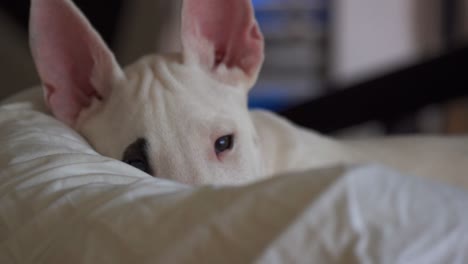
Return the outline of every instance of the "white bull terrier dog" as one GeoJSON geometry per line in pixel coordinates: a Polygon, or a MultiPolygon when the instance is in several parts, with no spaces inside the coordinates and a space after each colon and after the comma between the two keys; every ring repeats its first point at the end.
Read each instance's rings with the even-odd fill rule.
{"type": "Polygon", "coordinates": [[[101,38],[70,0],[31,0],[30,38],[32,52],[43,86],[46,103],[55,117],[76,130],[102,155],[121,160],[156,177],[168,178],[190,184],[224,184],[241,183],[284,172],[344,163],[377,162],[418,175],[446,178],[450,182],[467,186],[466,169],[468,162],[468,140],[464,138],[407,138],[349,142],[333,140],[297,127],[269,112],[248,112],[246,95],[255,82],[263,61],[264,40],[256,21],[250,0],[185,0],[183,4],[181,30],[182,52],[177,54],[167,54],[147,56],[123,70],[101,38]]]}

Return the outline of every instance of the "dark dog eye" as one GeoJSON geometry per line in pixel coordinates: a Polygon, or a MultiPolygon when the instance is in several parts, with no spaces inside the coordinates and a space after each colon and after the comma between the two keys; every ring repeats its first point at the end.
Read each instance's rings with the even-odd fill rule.
{"type": "Polygon", "coordinates": [[[218,155],[224,152],[233,148],[234,144],[234,136],[232,135],[227,135],[217,139],[214,146],[216,154],[218,155]]]}
{"type": "Polygon", "coordinates": [[[149,174],[153,173],[151,168],[148,162],[147,155],[147,148],[148,150],[147,141],[144,139],[140,138],[130,145],[127,148],[124,153],[122,161],[140,170],[149,174]]]}

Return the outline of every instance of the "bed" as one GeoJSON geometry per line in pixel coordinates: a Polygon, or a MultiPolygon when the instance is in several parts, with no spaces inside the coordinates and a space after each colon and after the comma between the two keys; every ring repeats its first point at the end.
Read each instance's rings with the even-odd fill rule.
{"type": "Polygon", "coordinates": [[[283,175],[243,186],[212,186],[192,187],[152,177],[119,161],[104,157],[95,152],[80,135],[49,116],[42,103],[40,90],[34,89],[6,101],[0,108],[0,239],[0,263],[203,263],[463,263],[468,263],[468,194],[464,189],[397,172],[379,165],[365,164],[357,166],[336,165],[283,175]]]}

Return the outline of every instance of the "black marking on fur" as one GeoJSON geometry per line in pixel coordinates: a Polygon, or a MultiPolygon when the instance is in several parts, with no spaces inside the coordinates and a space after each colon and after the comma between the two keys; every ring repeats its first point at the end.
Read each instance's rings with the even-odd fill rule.
{"type": "Polygon", "coordinates": [[[148,149],[149,147],[146,139],[140,138],[133,143],[128,146],[124,152],[123,156],[122,161],[153,176],[153,171],[148,161],[148,149]]]}

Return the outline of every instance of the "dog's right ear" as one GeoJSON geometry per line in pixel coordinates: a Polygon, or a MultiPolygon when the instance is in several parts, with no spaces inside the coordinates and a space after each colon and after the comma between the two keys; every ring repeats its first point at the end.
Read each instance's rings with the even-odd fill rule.
{"type": "Polygon", "coordinates": [[[58,119],[73,127],[81,111],[91,105],[93,99],[102,100],[109,96],[112,85],[117,79],[123,78],[123,72],[109,49],[101,38],[82,14],[69,0],[32,0],[30,15],[30,41],[31,49],[38,72],[43,84],[46,102],[53,113],[58,119]]]}

